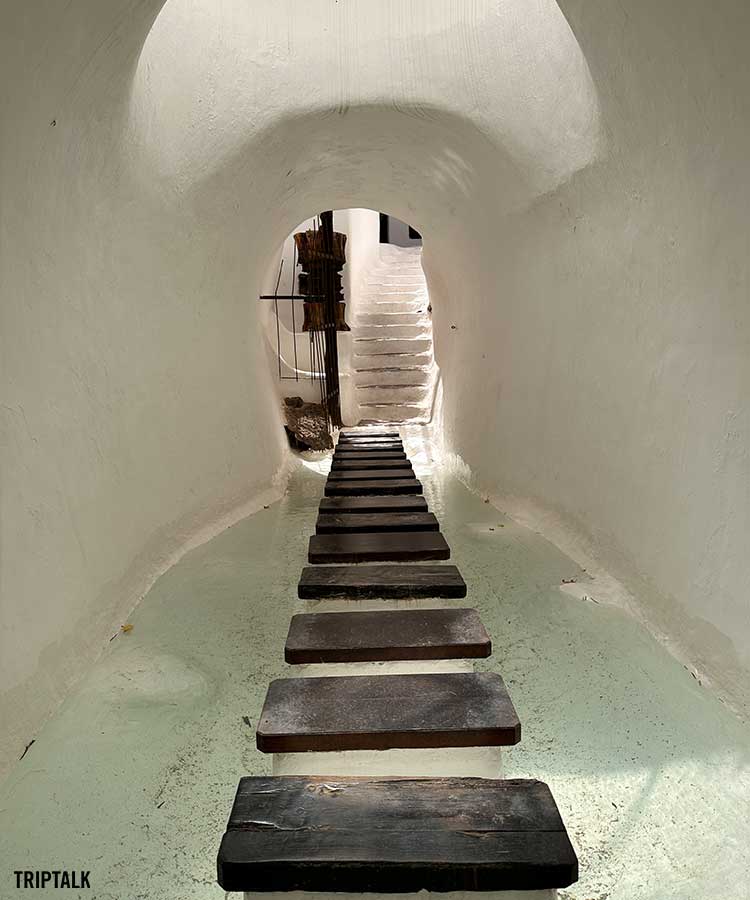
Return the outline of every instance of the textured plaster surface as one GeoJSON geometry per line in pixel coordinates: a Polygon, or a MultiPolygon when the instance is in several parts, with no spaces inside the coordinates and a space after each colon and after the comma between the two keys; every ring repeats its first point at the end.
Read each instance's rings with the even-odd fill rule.
{"type": "Polygon", "coordinates": [[[157,573],[205,530],[270,484],[284,451],[254,299],[274,253],[295,224],[322,209],[366,207],[393,214],[422,232],[438,363],[443,373],[442,423],[447,449],[463,458],[487,492],[530,498],[576,524],[611,570],[626,579],[651,619],[736,700],[750,663],[748,535],[750,530],[748,158],[750,154],[750,7],[745,0],[630,0],[432,0],[279,2],[275,0],[71,0],[65,3],[6,0],[0,34],[0,317],[2,489],[0,596],[0,771],[19,754],[157,573]]]}
{"type": "Polygon", "coordinates": [[[283,456],[283,437],[255,299],[276,249],[296,224],[322,209],[363,207],[390,212],[426,232],[441,222],[463,231],[484,202],[514,209],[550,189],[597,155],[596,91],[575,39],[554,0],[382,3],[317,0],[303,4],[270,0],[71,0],[65,3],[9,0],[3,4],[0,38],[0,316],[2,492],[0,594],[0,774],[16,758],[159,572],[202,533],[270,484],[283,456]]]}
{"type": "MultiPolygon", "coordinates": [[[[191,552],[159,580],[132,617],[133,630],[112,640],[104,655],[45,728],[0,791],[0,897],[14,897],[12,869],[73,865],[92,869],[90,897],[100,900],[206,900],[223,896],[215,881],[214,858],[239,776],[272,772],[272,759],[254,750],[254,731],[268,681],[292,673],[281,659],[289,617],[303,608],[294,592],[316,515],[327,463],[312,461],[295,473],[288,495],[191,552]]],[[[624,611],[562,592],[563,578],[590,583],[580,567],[536,533],[514,523],[443,471],[432,475],[426,446],[410,442],[429,498],[469,586],[468,602],[478,607],[493,639],[494,655],[478,667],[503,674],[523,723],[523,742],[503,755],[506,776],[541,778],[550,784],[581,860],[581,881],[561,896],[583,900],[747,900],[750,863],[750,732],[624,611]]],[[[471,750],[465,761],[465,775],[478,763],[471,750]]],[[[429,753],[415,768],[431,764],[429,753]]]]}

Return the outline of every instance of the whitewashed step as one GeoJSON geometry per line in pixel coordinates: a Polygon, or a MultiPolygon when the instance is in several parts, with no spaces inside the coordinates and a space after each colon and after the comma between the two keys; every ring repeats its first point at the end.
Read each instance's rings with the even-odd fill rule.
{"type": "Polygon", "coordinates": [[[417,353],[406,352],[398,353],[382,353],[378,355],[355,355],[354,361],[354,368],[358,371],[365,370],[369,368],[399,368],[404,366],[423,365],[431,365],[433,361],[431,347],[430,351],[417,353]]]}
{"type": "Polygon", "coordinates": [[[373,314],[413,313],[422,315],[426,314],[429,301],[426,297],[409,300],[399,299],[368,301],[364,303],[362,308],[373,314]]]}
{"type": "Polygon", "coordinates": [[[413,290],[426,288],[426,282],[424,277],[402,276],[383,276],[375,277],[372,275],[367,275],[362,285],[380,289],[384,288],[389,289],[413,290]]]}
{"type": "Polygon", "coordinates": [[[368,277],[375,279],[381,278],[400,277],[409,277],[415,279],[425,280],[424,273],[420,266],[400,266],[397,268],[385,267],[374,268],[367,273],[368,277]]]}
{"type": "Polygon", "coordinates": [[[385,385],[416,384],[429,385],[433,376],[433,365],[410,365],[406,362],[400,367],[371,367],[356,370],[355,379],[357,386],[363,386],[374,383],[385,385]]]}
{"type": "Polygon", "coordinates": [[[419,273],[397,273],[389,272],[378,275],[369,272],[365,283],[391,284],[396,285],[407,283],[415,285],[425,284],[424,275],[419,273]]]}
{"type": "Polygon", "coordinates": [[[403,311],[399,310],[394,312],[375,312],[359,313],[355,323],[357,327],[371,325],[414,325],[418,324],[429,326],[430,320],[426,314],[415,311],[403,311]]]}
{"type": "Polygon", "coordinates": [[[418,404],[424,404],[431,392],[431,384],[399,384],[395,385],[373,384],[365,384],[356,386],[356,395],[357,401],[360,405],[368,403],[405,405],[418,404]]]}
{"type": "Polygon", "coordinates": [[[360,411],[362,418],[362,422],[381,423],[404,423],[408,422],[423,423],[429,421],[430,410],[425,407],[417,405],[383,404],[360,404],[360,411]]]}
{"type": "Polygon", "coordinates": [[[399,301],[406,302],[422,302],[429,303],[427,290],[405,290],[377,289],[375,290],[363,290],[361,295],[364,304],[368,305],[374,303],[399,301]]]}
{"type": "Polygon", "coordinates": [[[431,337],[430,325],[418,322],[414,324],[358,324],[355,333],[358,340],[370,338],[382,339],[403,338],[415,339],[431,337]]]}
{"type": "Polygon", "coordinates": [[[404,353],[420,353],[430,351],[432,347],[432,341],[430,337],[421,337],[416,339],[402,338],[371,338],[355,339],[353,343],[354,357],[369,357],[378,355],[404,353]]]}

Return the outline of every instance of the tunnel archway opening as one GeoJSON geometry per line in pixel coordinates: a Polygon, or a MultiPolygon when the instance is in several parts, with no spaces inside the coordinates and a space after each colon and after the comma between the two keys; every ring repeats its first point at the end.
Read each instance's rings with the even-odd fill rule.
{"type": "Polygon", "coordinates": [[[339,403],[342,424],[409,422],[424,424],[430,421],[438,370],[432,347],[431,307],[427,282],[421,263],[422,240],[410,236],[416,229],[392,215],[366,208],[334,209],[332,222],[336,261],[330,284],[334,297],[332,329],[325,329],[326,254],[321,252],[324,233],[320,214],[303,220],[285,239],[268,264],[258,308],[271,371],[284,417],[287,434],[294,448],[324,449],[333,424],[330,407],[332,395],[339,403]],[[328,370],[331,352],[336,354],[335,385],[328,370]],[[384,233],[383,220],[392,227],[384,233]]]}

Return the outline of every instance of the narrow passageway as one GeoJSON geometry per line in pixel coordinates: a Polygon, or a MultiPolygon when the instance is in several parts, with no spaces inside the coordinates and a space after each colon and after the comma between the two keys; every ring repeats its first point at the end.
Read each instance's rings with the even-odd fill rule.
{"type": "MultiPolygon", "coordinates": [[[[224,896],[215,883],[214,858],[239,775],[271,775],[271,759],[255,749],[255,734],[268,682],[290,674],[282,655],[290,617],[313,609],[294,598],[330,462],[312,457],[298,464],[284,499],[254,514],[188,555],[159,580],[132,617],[133,630],[114,639],[94,668],[43,731],[0,791],[0,843],[3,857],[22,867],[31,847],[36,858],[91,860],[97,900],[194,900],[224,896]]],[[[608,897],[617,900],[698,900],[737,896],[736,874],[750,865],[750,826],[742,813],[750,800],[750,732],[624,611],[562,592],[564,578],[587,582],[587,574],[538,535],[514,523],[433,463],[422,428],[404,441],[430,510],[435,514],[493,643],[493,657],[475,662],[477,670],[502,674],[523,725],[522,743],[502,753],[506,778],[539,778],[550,785],[581,860],[581,880],[562,895],[577,900],[608,897]]],[[[459,749],[457,761],[437,760],[437,765],[479,774],[482,761],[459,749]]],[[[357,610],[382,608],[377,601],[358,601],[357,610]]],[[[316,612],[335,609],[335,600],[315,604],[316,612]]],[[[431,603],[402,601],[403,609],[431,603]]],[[[465,599],[445,604],[466,607],[465,599]]]]}
{"type": "MultiPolygon", "coordinates": [[[[220,900],[215,859],[241,777],[309,779],[288,805],[308,810],[325,840],[337,800],[312,779],[417,777],[494,781],[455,785],[453,850],[410,861],[409,891],[444,864],[460,881],[477,860],[489,882],[501,867],[492,847],[554,832],[565,852],[563,822],[581,866],[577,883],[567,854],[558,900],[750,900],[750,343],[749,0],[502,0],[308,0],[300,5],[268,0],[5,0],[0,22],[0,251],[0,900],[15,894],[16,871],[89,870],[96,900],[220,900]],[[524,816],[507,814],[513,790],[529,790],[524,816]],[[491,795],[496,819],[464,821],[491,795]],[[350,437],[369,427],[369,446],[350,437]]],[[[372,822],[408,797],[403,823],[430,843],[445,785],[428,784],[424,818],[412,786],[347,793],[372,822]]],[[[302,828],[260,805],[232,831],[260,831],[267,858],[281,861],[276,832],[299,836],[302,828]]],[[[375,866],[388,860],[373,828],[359,849],[375,866]]],[[[538,853],[508,864],[533,876],[538,853]]]]}

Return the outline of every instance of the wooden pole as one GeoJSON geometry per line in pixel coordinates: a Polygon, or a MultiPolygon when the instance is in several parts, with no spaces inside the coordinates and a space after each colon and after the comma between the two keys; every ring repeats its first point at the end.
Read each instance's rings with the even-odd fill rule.
{"type": "Polygon", "coordinates": [[[333,211],[327,211],[320,214],[324,257],[324,325],[325,348],[324,353],[324,364],[326,383],[326,394],[328,413],[333,426],[338,427],[342,425],[341,415],[336,317],[336,265],[334,261],[333,211]]]}

